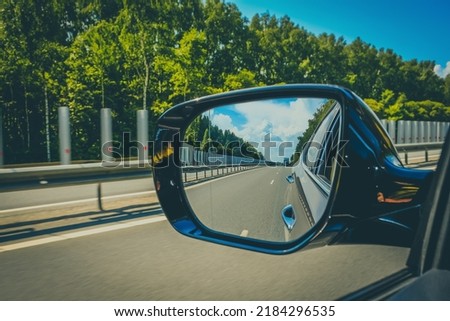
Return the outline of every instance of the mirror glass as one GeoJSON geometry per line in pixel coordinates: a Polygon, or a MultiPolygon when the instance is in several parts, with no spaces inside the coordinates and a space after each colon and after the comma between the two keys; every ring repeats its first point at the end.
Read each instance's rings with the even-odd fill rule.
{"type": "Polygon", "coordinates": [[[213,108],[196,117],[186,130],[180,154],[185,192],[193,212],[204,225],[213,230],[242,237],[278,242],[283,242],[297,239],[310,229],[323,215],[329,198],[335,164],[340,124],[340,104],[335,100],[314,97],[310,98],[287,97],[270,100],[259,100],[213,108]]]}

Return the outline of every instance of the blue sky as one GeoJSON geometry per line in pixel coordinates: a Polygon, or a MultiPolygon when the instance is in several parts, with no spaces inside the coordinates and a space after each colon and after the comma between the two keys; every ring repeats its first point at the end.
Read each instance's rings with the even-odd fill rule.
{"type": "Polygon", "coordinates": [[[414,59],[435,61],[442,68],[435,70],[442,75],[450,73],[450,0],[374,0],[370,1],[362,0],[233,0],[226,0],[237,5],[243,15],[250,19],[254,14],[268,12],[279,17],[287,15],[297,24],[316,34],[325,32],[344,37],[348,43],[359,36],[362,40],[373,45],[377,48],[392,49],[406,60],[414,59]]]}

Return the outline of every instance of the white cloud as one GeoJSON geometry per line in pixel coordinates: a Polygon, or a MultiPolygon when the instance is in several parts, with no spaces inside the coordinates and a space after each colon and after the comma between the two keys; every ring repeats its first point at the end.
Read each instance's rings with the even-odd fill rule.
{"type": "Polygon", "coordinates": [[[445,67],[442,66],[438,64],[439,65],[435,65],[434,70],[435,73],[440,77],[444,78],[448,75],[450,74],[450,61],[448,61],[445,67]]]}

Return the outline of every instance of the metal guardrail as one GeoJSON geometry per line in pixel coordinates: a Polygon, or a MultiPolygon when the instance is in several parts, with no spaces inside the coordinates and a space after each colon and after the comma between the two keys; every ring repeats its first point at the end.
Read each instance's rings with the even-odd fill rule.
{"type": "Polygon", "coordinates": [[[429,143],[425,143],[407,144],[399,144],[395,145],[396,148],[399,153],[403,153],[404,155],[404,161],[407,166],[409,163],[409,152],[418,151],[424,151],[424,154],[425,162],[429,162],[429,153],[427,153],[431,150],[435,150],[442,149],[442,147],[444,143],[442,142],[433,142],[429,143]]]}
{"type": "Polygon", "coordinates": [[[99,210],[103,210],[102,199],[102,183],[125,180],[149,177],[152,175],[150,167],[141,165],[135,162],[125,164],[114,164],[108,163],[107,165],[100,163],[73,165],[62,165],[9,169],[0,169],[0,192],[7,192],[56,187],[80,185],[85,184],[97,184],[97,197],[99,210]]]}
{"type": "Polygon", "coordinates": [[[425,143],[405,144],[396,144],[395,147],[396,147],[398,151],[418,151],[425,150],[442,149],[444,142],[432,142],[430,143],[425,143]]]}
{"type": "Polygon", "coordinates": [[[119,165],[111,165],[106,166],[101,163],[94,164],[74,165],[66,165],[46,166],[30,168],[4,169],[0,169],[0,192],[7,191],[52,187],[74,185],[85,184],[132,179],[151,176],[151,170],[149,166],[140,166],[137,164],[131,164],[127,166],[119,165]]]}
{"type": "MultiPolygon", "coordinates": [[[[52,187],[99,183],[99,192],[101,192],[101,183],[104,182],[125,180],[148,177],[151,177],[151,169],[148,164],[142,165],[137,161],[133,161],[125,164],[98,163],[71,165],[62,165],[18,168],[10,169],[0,169],[0,192],[52,187]]],[[[428,151],[442,148],[443,142],[435,143],[400,144],[395,146],[399,153],[405,153],[405,163],[408,164],[408,153],[412,151],[418,151],[423,150],[425,154],[425,161],[428,161],[428,151]]],[[[189,166],[183,167],[186,182],[188,172],[197,173],[204,171],[219,171],[216,173],[234,170],[232,165],[223,165],[221,166],[189,166]]],[[[256,164],[246,164],[254,166],[256,164]]]]}

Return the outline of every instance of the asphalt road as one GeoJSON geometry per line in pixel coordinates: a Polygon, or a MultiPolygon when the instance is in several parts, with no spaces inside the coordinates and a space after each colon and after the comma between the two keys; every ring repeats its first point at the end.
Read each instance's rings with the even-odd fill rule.
{"type": "MultiPolygon", "coordinates": [[[[0,193],[0,218],[2,212],[14,209],[18,209],[22,210],[23,208],[62,203],[92,200],[96,201],[98,184],[86,184],[82,185],[34,189],[26,191],[17,191],[0,193]]],[[[153,178],[149,176],[148,178],[102,183],[101,190],[103,197],[120,197],[125,194],[129,194],[145,192],[154,190],[153,178]]]]}
{"type": "MultiPolygon", "coordinates": [[[[337,298],[380,279],[403,268],[410,250],[403,248],[367,245],[332,246],[306,250],[283,256],[275,256],[246,251],[189,239],[178,234],[169,226],[155,200],[154,193],[149,193],[147,184],[153,184],[147,179],[140,188],[138,183],[130,181],[128,187],[122,184],[121,188],[138,188],[127,196],[111,193],[107,211],[98,211],[95,201],[79,199],[74,203],[74,190],[55,190],[43,189],[48,195],[31,194],[17,195],[18,200],[22,199],[29,207],[0,218],[2,224],[17,217],[30,218],[27,229],[32,231],[41,228],[43,233],[0,243],[0,300],[248,300],[329,300],[337,298]],[[36,200],[42,200],[42,206],[33,208],[36,200]],[[59,205],[47,206],[48,200],[59,205]],[[69,222],[69,228],[61,228],[61,221],[65,227],[69,222]]],[[[9,193],[0,203],[10,205],[13,199],[9,193]]],[[[269,192],[272,179],[276,182],[275,175],[264,186],[269,192]]],[[[262,188],[261,183],[255,180],[252,189],[262,188]]],[[[260,180],[269,178],[262,174],[260,180]]],[[[88,187],[82,186],[79,193],[88,187]]],[[[224,182],[231,177],[220,179],[224,182]]]]}
{"type": "Polygon", "coordinates": [[[291,168],[279,167],[261,167],[206,182],[199,185],[195,185],[187,188],[186,193],[191,206],[203,224],[213,229],[236,235],[274,241],[285,241],[285,231],[284,224],[281,218],[281,209],[286,205],[285,192],[289,184],[284,178],[291,173],[291,168]]]}
{"type": "MultiPolygon", "coordinates": [[[[44,188],[25,191],[5,192],[0,194],[0,218],[2,213],[15,209],[22,211],[26,207],[46,206],[53,204],[82,201],[83,203],[87,200],[96,201],[97,195],[97,184],[87,184],[83,185],[52,188],[44,188]]],[[[102,183],[102,193],[103,197],[118,198],[126,194],[143,193],[154,190],[153,180],[150,177],[148,178],[125,181],[102,183]]],[[[424,157],[424,152],[411,152],[408,157],[411,163],[423,161],[424,157]]],[[[429,155],[431,160],[436,160],[440,154],[440,150],[432,150],[429,155]]],[[[189,180],[195,179],[195,174],[189,174],[189,180]]],[[[403,153],[399,153],[403,161],[404,156],[403,153]]],[[[203,174],[199,174],[201,179],[203,174]]],[[[211,175],[208,171],[207,176],[211,175]]]]}
{"type": "Polygon", "coordinates": [[[408,249],[379,246],[334,246],[304,251],[282,256],[273,256],[231,248],[190,239],[177,234],[163,218],[153,221],[147,219],[134,222],[134,226],[123,225],[109,230],[90,229],[68,234],[54,235],[52,240],[47,238],[26,244],[20,243],[0,248],[0,300],[216,300],[326,300],[335,299],[381,278],[402,268],[408,254],[408,249]]]}

